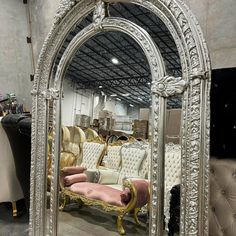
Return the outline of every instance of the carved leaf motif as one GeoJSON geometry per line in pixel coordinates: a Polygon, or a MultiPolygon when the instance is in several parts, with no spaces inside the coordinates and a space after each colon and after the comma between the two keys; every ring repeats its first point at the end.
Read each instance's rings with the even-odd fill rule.
{"type": "Polygon", "coordinates": [[[95,26],[97,26],[101,25],[102,20],[105,18],[105,6],[104,2],[100,1],[99,0],[96,4],[96,5],[93,16],[93,21],[95,26]]]}
{"type": "Polygon", "coordinates": [[[154,81],[152,85],[152,92],[161,96],[166,97],[172,96],[177,94],[181,94],[183,92],[187,85],[186,81],[181,78],[181,77],[166,76],[157,81],[154,81]]]}

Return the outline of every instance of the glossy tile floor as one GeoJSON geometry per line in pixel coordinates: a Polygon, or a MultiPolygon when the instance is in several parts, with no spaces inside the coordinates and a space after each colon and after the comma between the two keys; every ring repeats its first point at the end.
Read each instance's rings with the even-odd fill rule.
{"type": "MultiPolygon", "coordinates": [[[[59,229],[58,236],[63,236],[119,236],[116,226],[116,216],[111,214],[105,213],[97,209],[85,206],[78,210],[76,207],[71,206],[68,210],[64,212],[60,212],[59,217],[59,229]]],[[[0,204],[0,236],[24,236],[28,235],[28,220],[25,214],[19,217],[13,218],[12,215],[11,204],[0,204]]],[[[124,221],[124,226],[126,230],[126,236],[132,236],[137,235],[144,236],[148,235],[147,224],[146,226],[145,219],[140,218],[142,221],[141,226],[137,226],[133,223],[133,219],[130,217],[126,217],[124,221]]]]}

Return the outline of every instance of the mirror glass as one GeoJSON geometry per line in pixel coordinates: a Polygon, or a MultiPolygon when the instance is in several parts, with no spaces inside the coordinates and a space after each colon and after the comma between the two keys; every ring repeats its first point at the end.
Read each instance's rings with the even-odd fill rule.
{"type": "MultiPolygon", "coordinates": [[[[86,42],[77,52],[71,60],[63,79],[62,113],[61,122],[62,127],[61,138],[60,171],[67,167],[79,166],[84,168],[82,173],[70,173],[60,179],[60,192],[59,235],[71,235],[85,232],[89,235],[117,235],[118,231],[122,232],[122,227],[118,224],[123,221],[123,225],[127,235],[148,235],[149,222],[148,203],[140,209],[130,211],[116,226],[120,208],[116,206],[112,211],[106,212],[97,206],[101,199],[107,187],[115,189],[109,196],[115,194],[126,198],[129,190],[122,180],[126,177],[139,177],[150,180],[151,139],[152,127],[151,75],[149,66],[145,56],[137,43],[124,33],[114,32],[105,32],[97,35],[86,42]],[[136,148],[134,155],[141,162],[135,166],[136,174],[132,173],[119,174],[128,166],[123,167],[122,157],[128,154],[124,150],[128,149],[131,153],[136,148]],[[97,198],[92,202],[85,199],[81,200],[77,195],[83,195],[94,190],[94,183],[98,183],[103,189],[94,193],[97,198]],[[65,194],[61,188],[68,189],[76,194],[65,194]],[[136,223],[138,217],[140,225],[136,223]],[[140,154],[144,147],[145,152],[140,154]],[[135,147],[130,145],[135,143],[135,147]]],[[[111,4],[110,9],[110,14],[128,19],[143,27],[152,37],[161,52],[166,66],[167,74],[175,76],[181,76],[180,62],[175,44],[168,30],[160,20],[146,9],[132,4],[111,4]]],[[[180,143],[181,137],[180,133],[181,119],[181,95],[167,99],[166,124],[166,149],[165,196],[165,230],[168,230],[170,192],[173,186],[180,183],[180,143]],[[177,163],[174,170],[172,163],[177,163]],[[172,179],[175,173],[177,178],[172,179]]],[[[79,31],[92,22],[92,14],[89,14],[68,36],[58,56],[54,70],[55,71],[62,55],[68,44],[79,31]]],[[[48,163],[48,186],[50,186],[50,153],[48,163]]],[[[49,132],[49,154],[51,150],[50,130],[49,132]]],[[[137,159],[134,164],[129,162],[131,170],[137,159]]],[[[122,207],[126,204],[121,201],[122,207]]],[[[112,196],[112,202],[114,207],[114,200],[112,196]]]]}
{"type": "Polygon", "coordinates": [[[147,203],[137,213],[140,224],[135,223],[135,212],[128,210],[130,190],[125,185],[123,179],[128,177],[148,179],[150,152],[151,131],[148,124],[151,120],[151,81],[150,70],[146,58],[138,44],[126,34],[117,32],[105,32],[97,35],[87,41],[84,45],[80,47],[75,56],[71,60],[63,81],[62,122],[60,169],[71,166],[85,167],[85,172],[75,175],[65,176],[63,180],[64,187],[77,194],[73,199],[72,194],[67,194],[66,199],[60,198],[63,210],[59,212],[59,234],[65,234],[68,230],[79,233],[84,231],[92,236],[96,231],[96,235],[117,235],[120,228],[117,224],[117,218],[120,214],[121,208],[128,211],[123,220],[123,225],[127,235],[148,235],[148,216],[147,203]],[[108,212],[104,211],[105,207],[114,209],[108,212]],[[96,206],[102,202],[101,206],[96,206]],[[82,200],[79,196],[83,195],[82,200]]]}

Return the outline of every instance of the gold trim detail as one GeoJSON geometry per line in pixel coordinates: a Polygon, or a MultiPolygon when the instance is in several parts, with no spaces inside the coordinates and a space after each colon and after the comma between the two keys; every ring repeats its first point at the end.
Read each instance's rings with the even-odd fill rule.
{"type": "MultiPolygon", "coordinates": [[[[125,234],[125,230],[123,226],[123,218],[125,214],[126,214],[134,208],[136,204],[137,200],[137,191],[132,182],[130,179],[125,179],[123,183],[123,187],[125,188],[129,188],[131,193],[131,198],[128,204],[123,206],[115,206],[107,203],[101,200],[96,200],[88,198],[82,195],[80,195],[69,190],[64,187],[63,178],[65,173],[62,170],[61,173],[60,184],[62,189],[61,194],[62,200],[62,204],[59,209],[63,210],[67,202],[67,197],[68,197],[73,200],[81,200],[85,205],[92,206],[96,206],[100,207],[106,212],[113,211],[118,213],[117,220],[117,225],[118,231],[121,235],[125,234]]],[[[135,219],[136,224],[139,221],[135,219]]]]}

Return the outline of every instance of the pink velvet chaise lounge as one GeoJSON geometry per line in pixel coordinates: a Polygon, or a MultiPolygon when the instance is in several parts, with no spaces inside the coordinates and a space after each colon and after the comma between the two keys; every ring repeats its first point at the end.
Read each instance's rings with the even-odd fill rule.
{"type": "Polygon", "coordinates": [[[60,182],[61,188],[61,195],[64,200],[63,205],[59,208],[63,209],[65,205],[67,196],[71,199],[77,200],[81,200],[83,204],[87,205],[100,206],[105,212],[113,211],[117,213],[117,224],[118,230],[120,234],[125,234],[125,231],[123,227],[123,217],[131,211],[134,212],[134,218],[136,223],[139,224],[137,214],[141,207],[147,204],[149,200],[149,184],[148,180],[135,178],[127,178],[123,180],[123,190],[119,190],[102,184],[96,183],[86,182],[87,177],[86,174],[86,168],[79,166],[75,167],[66,167],[61,170],[60,182]]]}

